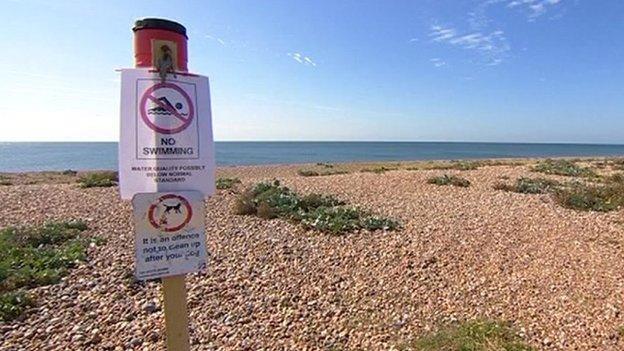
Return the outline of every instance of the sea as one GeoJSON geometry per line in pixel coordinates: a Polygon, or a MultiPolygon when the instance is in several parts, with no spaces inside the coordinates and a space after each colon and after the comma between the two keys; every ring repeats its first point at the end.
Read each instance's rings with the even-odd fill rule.
{"type": "MultiPolygon", "coordinates": [[[[552,157],[624,156],[624,145],[592,144],[559,144],[513,143],[441,142],[215,142],[216,162],[220,166],[282,164],[328,162],[432,160],[446,160],[500,158],[552,157]]],[[[117,142],[0,142],[0,172],[87,170],[117,169],[117,142]]]]}

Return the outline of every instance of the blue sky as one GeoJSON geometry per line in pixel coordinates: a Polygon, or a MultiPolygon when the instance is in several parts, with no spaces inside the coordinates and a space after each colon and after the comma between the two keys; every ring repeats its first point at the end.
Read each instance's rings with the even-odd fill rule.
{"type": "Polygon", "coordinates": [[[189,68],[194,72],[211,77],[214,132],[216,140],[381,140],[624,143],[624,0],[525,0],[317,1],[78,1],[3,0],[0,16],[5,49],[0,57],[0,89],[3,126],[0,130],[0,141],[113,141],[118,139],[119,79],[114,69],[133,66],[131,25],[138,18],[151,16],[171,18],[187,26],[189,38],[189,68]]]}

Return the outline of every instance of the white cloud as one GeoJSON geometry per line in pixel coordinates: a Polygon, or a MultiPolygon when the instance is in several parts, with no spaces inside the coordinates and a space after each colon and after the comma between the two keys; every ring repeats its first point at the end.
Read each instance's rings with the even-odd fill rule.
{"type": "Polygon", "coordinates": [[[217,37],[210,35],[205,35],[205,37],[211,40],[213,40],[220,44],[222,46],[226,46],[226,45],[225,41],[218,37],[217,37]]]}
{"type": "Polygon", "coordinates": [[[429,37],[431,37],[433,41],[444,41],[448,39],[453,38],[456,34],[456,33],[455,29],[451,28],[447,28],[437,25],[433,25],[431,28],[431,32],[429,33],[429,37]]]}
{"type": "Polygon", "coordinates": [[[446,62],[439,58],[431,58],[429,61],[436,67],[442,67],[446,65],[446,62]]]}
{"type": "Polygon", "coordinates": [[[507,8],[519,8],[523,9],[528,12],[529,20],[532,21],[538,17],[544,14],[552,7],[561,3],[563,0],[513,0],[507,3],[507,8]]]}
{"type": "Polygon", "coordinates": [[[511,49],[502,30],[497,30],[487,34],[477,31],[464,34],[459,34],[458,30],[450,27],[446,27],[438,25],[431,26],[429,36],[433,42],[444,43],[461,48],[475,51],[485,58],[488,65],[496,65],[501,63],[506,53],[511,49]]]}
{"type": "Polygon", "coordinates": [[[316,67],[317,65],[311,58],[300,53],[296,52],[294,53],[287,53],[287,56],[291,57],[294,60],[301,64],[309,66],[316,67]]]}

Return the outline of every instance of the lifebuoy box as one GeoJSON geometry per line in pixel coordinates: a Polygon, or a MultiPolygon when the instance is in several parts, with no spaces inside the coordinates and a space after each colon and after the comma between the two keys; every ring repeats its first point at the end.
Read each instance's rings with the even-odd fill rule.
{"type": "Polygon", "coordinates": [[[152,68],[157,66],[158,59],[162,56],[164,46],[169,48],[173,61],[173,67],[175,71],[187,72],[187,41],[186,28],[182,25],[176,22],[164,19],[152,18],[144,18],[136,21],[133,28],[134,36],[134,42],[135,64],[136,68],[152,68]]]}

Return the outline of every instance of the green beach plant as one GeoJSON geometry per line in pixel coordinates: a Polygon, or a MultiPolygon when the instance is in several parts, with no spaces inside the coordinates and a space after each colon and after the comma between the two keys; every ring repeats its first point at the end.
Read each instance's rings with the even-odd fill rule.
{"type": "Polygon", "coordinates": [[[558,203],[567,208],[579,210],[605,212],[616,210],[624,206],[624,182],[622,182],[622,177],[618,177],[607,179],[605,184],[601,185],[597,184],[587,184],[579,182],[570,183],[554,192],[554,196],[558,203]]]}
{"type": "Polygon", "coordinates": [[[298,175],[305,177],[326,176],[336,175],[343,174],[348,174],[349,172],[344,170],[334,169],[333,170],[330,166],[329,169],[320,171],[308,169],[299,169],[297,172],[298,175]]]}
{"type": "Polygon", "coordinates": [[[539,162],[533,167],[533,171],[542,173],[547,174],[567,176],[576,177],[596,177],[597,175],[594,171],[589,168],[585,167],[580,167],[574,162],[569,160],[559,159],[547,159],[539,162]]]}
{"type": "Polygon", "coordinates": [[[75,176],[77,175],[77,171],[69,169],[65,170],[61,172],[62,175],[71,176],[75,176]]]}
{"type": "Polygon", "coordinates": [[[399,350],[438,351],[532,351],[534,349],[526,343],[512,327],[509,323],[498,322],[494,321],[469,321],[442,328],[435,332],[419,338],[412,342],[400,346],[399,350]]]}
{"type": "Polygon", "coordinates": [[[460,187],[469,187],[471,182],[466,179],[458,176],[453,175],[443,174],[445,175],[432,177],[426,181],[430,184],[434,184],[439,186],[450,185],[460,187]]]}
{"type": "Polygon", "coordinates": [[[432,169],[449,170],[463,170],[461,171],[470,170],[475,170],[482,166],[482,163],[478,161],[451,161],[450,163],[446,164],[440,164],[433,167],[432,169]]]}
{"type": "Polygon", "coordinates": [[[359,208],[351,206],[346,206],[346,203],[330,195],[312,194],[302,196],[283,186],[277,180],[271,183],[260,183],[241,194],[234,203],[234,213],[241,215],[255,215],[263,219],[281,218],[302,224],[305,228],[333,234],[341,234],[356,231],[360,229],[375,230],[396,230],[400,228],[399,222],[392,219],[373,215],[359,208]]]}
{"type": "Polygon", "coordinates": [[[216,188],[220,190],[229,189],[230,189],[237,185],[241,183],[240,179],[236,178],[233,178],[221,177],[216,180],[216,188]]]}
{"type": "Polygon", "coordinates": [[[551,192],[561,186],[561,183],[556,181],[544,178],[528,178],[522,177],[517,179],[515,184],[511,185],[504,183],[497,183],[494,185],[494,189],[526,194],[542,194],[551,192]]]}
{"type": "Polygon", "coordinates": [[[365,173],[369,173],[382,174],[388,171],[391,171],[398,170],[398,167],[392,167],[380,166],[378,167],[361,169],[361,172],[365,173]]]}
{"type": "Polygon", "coordinates": [[[92,172],[81,176],[78,180],[78,182],[82,188],[101,187],[111,187],[116,185],[118,181],[118,177],[117,172],[113,171],[101,171],[99,172],[92,172]]]}
{"type": "Polygon", "coordinates": [[[12,185],[12,183],[10,177],[5,175],[0,175],[0,186],[7,186],[12,185]]]}
{"type": "Polygon", "coordinates": [[[88,241],[80,237],[80,233],[87,229],[86,223],[79,221],[69,221],[65,222],[51,222],[39,227],[8,227],[0,230],[0,320],[10,320],[20,315],[33,301],[24,290],[30,288],[57,283],[77,262],[85,259],[88,241]]]}

